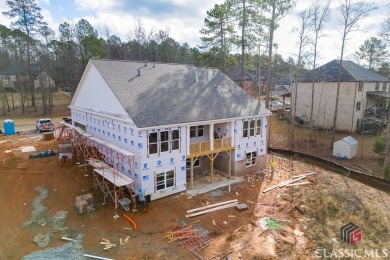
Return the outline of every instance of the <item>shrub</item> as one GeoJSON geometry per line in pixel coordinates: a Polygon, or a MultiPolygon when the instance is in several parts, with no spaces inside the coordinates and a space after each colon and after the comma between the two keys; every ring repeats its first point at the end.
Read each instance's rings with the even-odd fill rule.
{"type": "Polygon", "coordinates": [[[386,134],[388,133],[381,133],[380,135],[376,136],[374,141],[373,148],[373,152],[377,154],[382,155],[385,153],[386,143],[386,134]]]}

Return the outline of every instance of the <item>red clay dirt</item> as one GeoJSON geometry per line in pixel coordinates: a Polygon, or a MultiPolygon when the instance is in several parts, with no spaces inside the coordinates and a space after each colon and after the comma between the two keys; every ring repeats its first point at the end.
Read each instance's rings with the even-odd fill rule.
{"type": "MultiPolygon", "coordinates": [[[[183,249],[175,242],[169,243],[165,237],[174,225],[187,225],[194,223],[208,230],[210,236],[213,240],[210,246],[201,251],[202,256],[209,258],[225,252],[230,252],[231,259],[279,259],[285,257],[289,259],[315,259],[314,252],[317,243],[311,240],[309,233],[311,226],[304,209],[309,198],[305,197],[309,191],[332,189],[345,184],[342,176],[305,163],[276,158],[277,169],[281,171],[270,180],[270,174],[266,174],[266,180],[258,179],[254,176],[239,184],[232,186],[231,193],[224,187],[222,197],[209,193],[190,198],[187,194],[183,193],[160,199],[149,203],[145,211],[126,212],[137,224],[137,230],[133,230],[130,222],[122,217],[114,218],[115,213],[121,216],[124,212],[121,208],[115,212],[113,201],[108,197],[106,205],[101,205],[103,198],[100,190],[94,190],[92,173],[84,167],[58,167],[58,156],[33,159],[28,159],[28,154],[15,150],[10,153],[4,151],[32,144],[38,151],[49,149],[57,150],[58,143],[54,141],[42,141],[40,136],[17,135],[9,137],[1,136],[0,141],[7,141],[0,144],[0,198],[2,206],[0,213],[0,253],[4,259],[19,259],[32,252],[50,247],[58,247],[70,242],[61,240],[62,235],[73,239],[82,234],[84,253],[117,259],[197,259],[188,249],[183,249]],[[250,207],[247,211],[237,211],[234,207],[191,218],[185,218],[186,210],[236,198],[250,207]],[[46,221],[26,227],[22,227],[32,216],[32,202],[39,194],[35,189],[41,187],[48,189],[48,197],[42,201],[47,210],[44,214],[46,221]],[[311,184],[295,187],[277,189],[264,193],[259,191],[292,177],[310,171],[316,171],[317,175],[306,178],[311,184]],[[94,197],[95,210],[89,214],[77,215],[75,208],[75,197],[91,192],[94,197]],[[262,230],[258,224],[258,218],[272,216],[287,222],[287,226],[280,230],[262,230]],[[61,210],[69,212],[65,225],[68,229],[64,231],[56,231],[51,224],[52,219],[56,213],[61,210]],[[51,233],[51,239],[47,247],[39,247],[32,241],[36,235],[51,233]],[[100,243],[104,237],[118,246],[105,251],[100,243]],[[119,245],[120,238],[123,240],[130,235],[129,244],[119,245]],[[291,199],[290,189],[297,191],[301,194],[291,199]],[[292,162],[294,171],[290,167],[292,162]]],[[[388,216],[390,215],[390,195],[349,179],[349,186],[359,198],[388,216]]]]}

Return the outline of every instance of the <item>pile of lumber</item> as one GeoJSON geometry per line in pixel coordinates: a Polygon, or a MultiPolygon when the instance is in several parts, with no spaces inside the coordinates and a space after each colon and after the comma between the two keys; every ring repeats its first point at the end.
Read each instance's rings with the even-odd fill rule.
{"type": "Polygon", "coordinates": [[[273,186],[270,187],[262,191],[263,193],[267,192],[276,188],[288,187],[301,185],[305,185],[311,183],[307,181],[302,182],[301,180],[305,179],[308,176],[316,174],[316,172],[309,172],[311,173],[301,174],[303,175],[294,176],[290,179],[273,186]],[[298,182],[299,181],[301,182],[298,182]]]}
{"type": "Polygon", "coordinates": [[[186,217],[189,218],[201,215],[207,213],[223,209],[228,209],[226,208],[234,207],[239,204],[238,200],[236,199],[232,200],[231,200],[223,202],[217,203],[210,205],[205,206],[193,209],[187,211],[188,215],[187,213],[186,217]]]}

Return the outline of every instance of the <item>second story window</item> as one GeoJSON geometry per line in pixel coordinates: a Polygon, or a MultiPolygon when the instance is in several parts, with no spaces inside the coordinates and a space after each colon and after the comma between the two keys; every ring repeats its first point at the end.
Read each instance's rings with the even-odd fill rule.
{"type": "Polygon", "coordinates": [[[379,82],[376,82],[375,87],[376,92],[378,89],[379,91],[379,82]]]}
{"type": "Polygon", "coordinates": [[[161,149],[160,150],[161,152],[165,152],[169,151],[169,132],[167,131],[161,131],[160,134],[160,145],[161,149]]]}
{"type": "Polygon", "coordinates": [[[197,126],[191,126],[190,129],[190,138],[192,138],[203,137],[204,135],[204,127],[203,125],[199,125],[197,126]]]}
{"type": "Polygon", "coordinates": [[[178,130],[172,130],[171,135],[172,133],[171,144],[171,150],[179,150],[180,148],[180,131],[178,130]]]}
{"type": "Polygon", "coordinates": [[[160,131],[150,132],[148,135],[148,154],[155,154],[178,150],[180,149],[180,131],[178,130],[163,130],[165,131],[160,131]]]}
{"type": "Polygon", "coordinates": [[[155,133],[149,133],[149,154],[154,154],[158,153],[158,145],[157,132],[155,133]]]}
{"type": "Polygon", "coordinates": [[[243,138],[246,138],[252,136],[261,135],[261,119],[258,119],[254,120],[247,120],[243,122],[243,138]]]}
{"type": "Polygon", "coordinates": [[[360,93],[363,89],[363,82],[359,82],[358,85],[358,90],[360,93]]]}
{"type": "Polygon", "coordinates": [[[361,109],[361,101],[357,101],[356,104],[356,111],[360,111],[361,109]]]}
{"type": "Polygon", "coordinates": [[[386,82],[383,82],[383,91],[387,92],[386,91],[387,89],[386,86],[386,82]]]}

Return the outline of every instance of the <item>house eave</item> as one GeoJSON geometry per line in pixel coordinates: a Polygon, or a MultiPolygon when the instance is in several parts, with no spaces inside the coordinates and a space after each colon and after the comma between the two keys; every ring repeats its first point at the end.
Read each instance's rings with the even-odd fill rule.
{"type": "Polygon", "coordinates": [[[130,117],[123,117],[122,115],[114,114],[104,111],[96,109],[86,108],[82,108],[77,106],[69,105],[71,106],[67,106],[71,109],[78,110],[83,112],[90,113],[97,115],[103,115],[116,120],[121,120],[125,122],[133,124],[140,130],[148,130],[158,128],[166,128],[177,127],[178,125],[183,126],[205,125],[208,124],[226,122],[230,122],[236,120],[240,120],[245,119],[252,118],[256,116],[264,116],[269,117],[272,113],[269,111],[266,112],[261,114],[244,116],[241,117],[227,118],[211,120],[204,121],[190,122],[181,123],[164,125],[160,125],[145,127],[139,127],[132,121],[130,117]]]}

